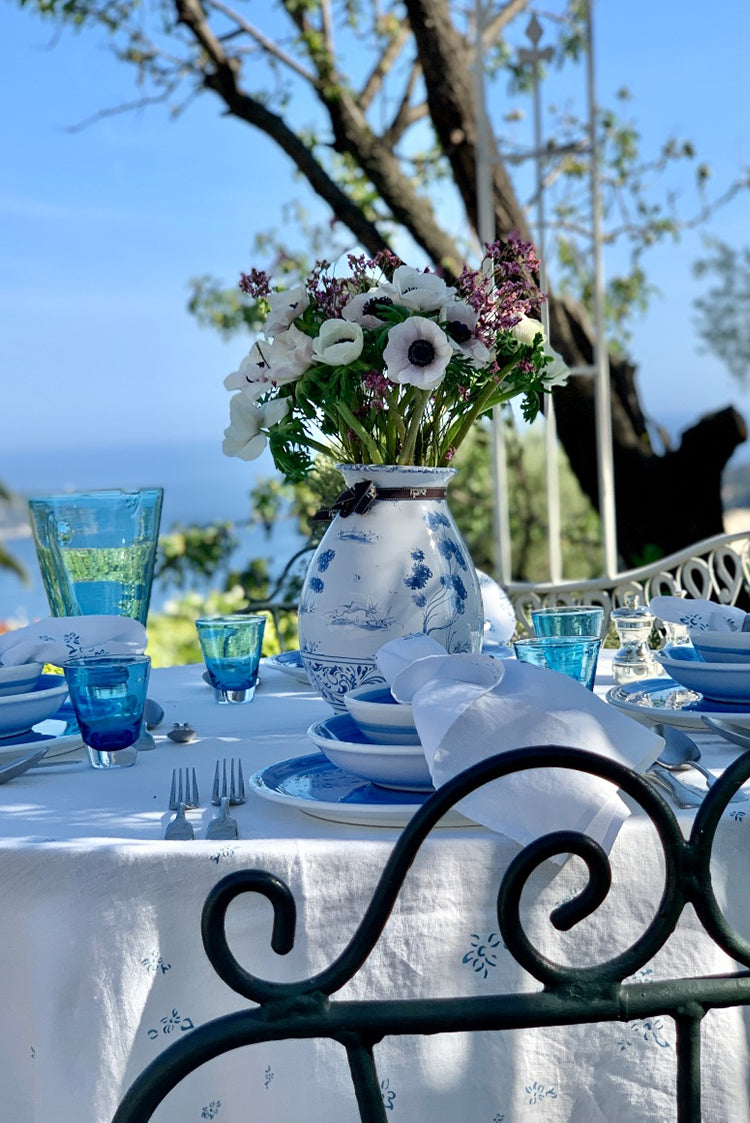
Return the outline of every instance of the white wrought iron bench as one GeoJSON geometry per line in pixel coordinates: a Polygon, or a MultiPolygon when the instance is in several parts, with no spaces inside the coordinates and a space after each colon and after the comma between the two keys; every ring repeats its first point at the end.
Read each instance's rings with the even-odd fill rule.
{"type": "Polygon", "coordinates": [[[734,604],[750,591],[750,531],[719,535],[702,541],[648,565],[621,572],[613,578],[601,578],[542,583],[512,582],[506,585],[506,591],[514,607],[518,621],[524,629],[531,630],[530,610],[534,608],[562,604],[588,603],[602,605],[607,623],[612,609],[623,604],[627,593],[637,593],[641,604],[647,604],[650,598],[657,595],[672,595],[681,590],[689,597],[711,599],[723,604],[734,604]]]}

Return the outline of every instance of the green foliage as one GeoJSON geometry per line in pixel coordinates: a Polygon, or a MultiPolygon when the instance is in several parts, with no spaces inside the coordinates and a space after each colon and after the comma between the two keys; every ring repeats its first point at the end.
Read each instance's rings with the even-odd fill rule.
{"type": "MultiPolygon", "coordinates": [[[[544,581],[549,578],[544,443],[543,430],[535,427],[520,434],[507,422],[505,439],[511,483],[509,491],[510,521],[514,580],[544,581]]],[[[491,459],[491,429],[486,425],[477,429],[455,459],[457,474],[450,488],[450,507],[477,567],[491,573],[495,571],[495,535],[492,504],[494,490],[491,459]]],[[[581,491],[564,454],[560,450],[558,462],[561,509],[563,513],[562,540],[564,577],[583,578],[597,575],[601,569],[601,535],[599,517],[581,491]]]]}
{"type": "Polygon", "coordinates": [[[724,363],[731,375],[741,383],[746,383],[750,366],[750,248],[733,248],[720,240],[707,238],[703,241],[708,254],[693,265],[694,275],[699,278],[714,281],[706,294],[694,301],[696,331],[703,343],[703,352],[711,353],[724,363]]]}

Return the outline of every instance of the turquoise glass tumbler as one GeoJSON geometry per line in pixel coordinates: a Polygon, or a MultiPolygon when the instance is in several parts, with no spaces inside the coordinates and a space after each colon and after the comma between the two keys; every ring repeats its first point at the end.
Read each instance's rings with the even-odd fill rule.
{"type": "Polygon", "coordinates": [[[262,615],[236,615],[197,619],[196,626],[202,652],[210,682],[214,689],[216,700],[221,703],[241,703],[253,701],[256,686],[266,618],[262,615]]]}
{"type": "Polygon", "coordinates": [[[131,491],[105,490],[29,499],[30,522],[40,570],[52,616],[104,614],[131,617],[145,625],[150,601],[157,549],[164,489],[151,488],[131,491]]]}
{"type": "Polygon", "coordinates": [[[601,637],[603,625],[604,611],[601,606],[591,605],[563,605],[530,610],[532,625],[536,636],[576,636],[601,637]]]}
{"type": "Polygon", "coordinates": [[[598,657],[601,641],[598,637],[550,636],[538,636],[525,638],[514,641],[513,645],[518,659],[536,666],[563,673],[575,679],[592,691],[594,687],[598,657]]]}
{"type": "Polygon", "coordinates": [[[71,700],[82,737],[87,747],[91,764],[96,768],[126,767],[135,763],[137,755],[136,743],[140,735],[150,673],[150,658],[145,655],[99,655],[74,658],[66,662],[63,667],[71,700]]]}

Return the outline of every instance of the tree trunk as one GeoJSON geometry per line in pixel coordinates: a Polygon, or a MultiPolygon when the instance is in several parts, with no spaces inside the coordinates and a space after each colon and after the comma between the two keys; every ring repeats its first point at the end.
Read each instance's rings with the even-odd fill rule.
{"type": "MultiPolygon", "coordinates": [[[[722,531],[721,474],[733,450],[748,437],[744,420],[732,407],[704,418],[686,433],[679,448],[659,456],[653,449],[638,394],[634,365],[610,355],[610,367],[618,550],[626,567],[637,564],[653,549],[667,553],[722,531]]],[[[453,25],[447,0],[405,0],[424,76],[430,113],[469,218],[477,229],[477,107],[465,43],[453,25]]],[[[569,378],[568,385],[554,393],[558,435],[583,490],[597,509],[599,504],[595,417],[594,378],[585,374],[569,378]]],[[[549,297],[551,343],[572,368],[593,364],[593,329],[582,306],[554,295],[549,297]]],[[[492,152],[495,225],[498,237],[515,231],[528,238],[527,222],[497,151],[492,152]]]]}

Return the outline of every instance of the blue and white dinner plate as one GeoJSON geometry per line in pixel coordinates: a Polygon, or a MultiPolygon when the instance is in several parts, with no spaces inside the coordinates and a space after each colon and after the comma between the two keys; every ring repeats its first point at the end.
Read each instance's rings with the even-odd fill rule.
{"type": "Polygon", "coordinates": [[[292,677],[297,681],[306,685],[310,685],[309,677],[303,665],[301,655],[298,649],[263,658],[262,663],[292,677]]]}
{"type": "Polygon", "coordinates": [[[76,750],[83,750],[83,742],[77,727],[73,732],[66,717],[53,716],[22,733],[0,738],[0,765],[16,758],[25,752],[42,747],[46,742],[48,746],[45,758],[51,759],[59,756],[71,754],[76,750]]]}
{"type": "Polygon", "coordinates": [[[750,729],[750,705],[745,706],[734,703],[722,703],[704,698],[700,693],[678,684],[670,678],[662,677],[611,687],[606,696],[609,703],[643,723],[649,725],[663,723],[679,728],[705,731],[702,715],[728,720],[750,729]]]}
{"type": "MultiPolygon", "coordinates": [[[[429,793],[402,792],[381,788],[336,766],[320,752],[277,762],[255,773],[248,781],[248,787],[264,798],[296,808],[313,817],[349,824],[392,827],[405,825],[428,797],[429,793]]],[[[477,825],[452,809],[439,823],[439,827],[471,827],[477,825]]]]}

